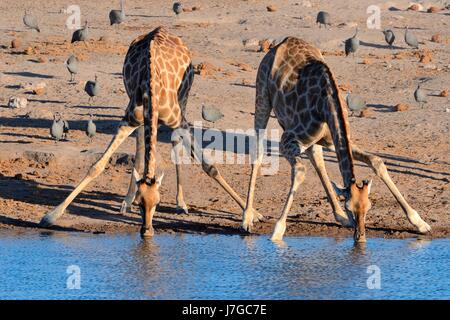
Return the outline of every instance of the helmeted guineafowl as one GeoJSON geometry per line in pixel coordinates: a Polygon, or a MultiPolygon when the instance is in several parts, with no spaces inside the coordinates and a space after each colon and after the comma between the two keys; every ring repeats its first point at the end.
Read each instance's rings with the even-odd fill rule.
{"type": "Polygon", "coordinates": [[[85,23],[84,27],[81,28],[73,32],[71,43],[74,43],[80,41],[86,41],[88,38],[88,23],[86,20],[85,23]]]}
{"type": "Polygon", "coordinates": [[[394,41],[395,41],[395,36],[392,30],[390,29],[382,31],[385,37],[385,41],[389,44],[390,48],[392,49],[394,41]]]}
{"type": "Polygon", "coordinates": [[[78,60],[75,55],[71,55],[66,61],[65,64],[67,68],[70,73],[71,77],[70,82],[73,82],[75,79],[75,74],[79,73],[78,72],[78,60]]]}
{"type": "Polygon", "coordinates": [[[85,132],[89,139],[89,143],[91,142],[93,137],[95,136],[96,132],[96,126],[94,122],[93,121],[93,116],[94,115],[90,114],[90,118],[88,122],[86,127],[86,131],[85,132]]]}
{"type": "Polygon", "coordinates": [[[99,91],[99,87],[97,79],[97,75],[95,75],[95,81],[92,81],[90,80],[86,82],[84,90],[89,96],[89,104],[94,98],[94,97],[98,95],[99,91]]]}
{"type": "Polygon", "coordinates": [[[329,13],[324,11],[320,11],[317,15],[316,22],[316,24],[319,24],[319,29],[323,24],[326,28],[327,24],[329,26],[331,26],[331,22],[330,15],[329,13]]]}
{"type": "Polygon", "coordinates": [[[33,16],[27,12],[27,10],[26,9],[23,18],[23,22],[27,27],[35,30],[40,33],[40,29],[38,25],[37,19],[33,16]]]}
{"type": "Polygon", "coordinates": [[[358,29],[357,27],[354,36],[350,38],[345,41],[345,53],[347,57],[351,52],[353,55],[354,56],[359,47],[360,42],[358,38],[357,39],[358,29]]]}
{"type": "Polygon", "coordinates": [[[415,35],[408,29],[408,26],[406,26],[405,31],[405,36],[404,34],[405,42],[411,47],[417,49],[419,48],[419,44],[417,39],[415,35]]]}
{"type": "Polygon", "coordinates": [[[111,25],[117,24],[118,25],[125,21],[125,17],[124,0],[120,0],[120,10],[111,10],[109,14],[110,24],[111,25]]]}
{"type": "Polygon", "coordinates": [[[173,4],[173,8],[172,8],[174,12],[177,16],[183,12],[183,7],[181,3],[180,2],[176,2],[173,4]]]}
{"type": "Polygon", "coordinates": [[[414,97],[417,103],[418,101],[419,105],[419,106],[423,107],[423,104],[427,102],[426,98],[427,96],[426,92],[425,90],[421,88],[421,84],[419,83],[417,88],[414,93],[414,97]]]}
{"type": "Polygon", "coordinates": [[[224,117],[223,113],[218,109],[214,107],[210,106],[205,106],[203,103],[202,105],[202,118],[206,121],[214,123],[215,122],[224,117]]]}
{"type": "Polygon", "coordinates": [[[51,127],[50,130],[51,137],[58,141],[63,138],[64,132],[64,123],[59,113],[55,113],[53,117],[53,119],[54,119],[51,127]]]}

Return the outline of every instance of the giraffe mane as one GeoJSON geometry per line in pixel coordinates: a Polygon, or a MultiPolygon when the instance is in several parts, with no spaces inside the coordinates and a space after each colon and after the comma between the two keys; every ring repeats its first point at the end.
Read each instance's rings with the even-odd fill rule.
{"type": "MultiPolygon", "coordinates": [[[[351,145],[350,140],[351,142],[350,135],[350,129],[348,121],[348,113],[346,108],[347,106],[342,97],[336,79],[329,66],[323,61],[316,61],[323,66],[331,82],[332,86],[337,98],[338,110],[337,109],[338,115],[342,123],[342,130],[344,131],[345,141],[345,145],[349,153],[349,157],[351,161],[353,161],[353,157],[351,145]]],[[[355,172],[352,172],[353,177],[355,172]]]]}

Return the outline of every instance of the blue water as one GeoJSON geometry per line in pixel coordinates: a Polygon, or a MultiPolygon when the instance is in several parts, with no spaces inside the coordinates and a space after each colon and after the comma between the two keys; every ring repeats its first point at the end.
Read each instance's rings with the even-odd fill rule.
{"type": "Polygon", "coordinates": [[[450,239],[421,240],[411,239],[404,240],[369,238],[365,247],[355,247],[352,240],[320,237],[286,237],[283,244],[274,244],[267,237],[259,236],[249,237],[218,235],[157,235],[151,240],[144,241],[136,234],[103,235],[60,233],[20,233],[0,232],[0,299],[382,299],[450,299],[450,239]],[[368,289],[367,280],[372,276],[381,281],[369,281],[372,289],[368,289]],[[379,277],[372,271],[379,270],[379,277]]]}

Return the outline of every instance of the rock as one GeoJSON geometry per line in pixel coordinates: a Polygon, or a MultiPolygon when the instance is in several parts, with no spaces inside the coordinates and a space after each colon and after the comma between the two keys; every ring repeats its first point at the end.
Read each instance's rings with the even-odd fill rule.
{"type": "Polygon", "coordinates": [[[24,97],[11,97],[9,98],[8,107],[11,108],[24,108],[26,107],[28,102],[26,98],[24,97]]]}
{"type": "Polygon", "coordinates": [[[46,89],[46,83],[44,82],[40,82],[38,83],[30,83],[23,85],[22,86],[22,87],[25,91],[30,92],[36,95],[41,95],[45,93],[46,89]]]}
{"type": "Polygon", "coordinates": [[[277,7],[274,5],[270,5],[266,7],[267,11],[269,12],[273,12],[277,11],[277,7]]]}
{"type": "Polygon", "coordinates": [[[366,58],[364,60],[363,58],[362,64],[368,65],[372,64],[372,61],[370,59],[366,58]]]}
{"type": "Polygon", "coordinates": [[[423,11],[424,9],[423,5],[422,5],[418,3],[411,3],[407,10],[418,11],[423,11]]]}
{"type": "Polygon", "coordinates": [[[448,97],[448,90],[444,90],[438,95],[441,97],[448,97]]]}
{"type": "Polygon", "coordinates": [[[22,43],[21,39],[20,38],[16,38],[12,40],[11,43],[11,48],[18,49],[21,47],[22,43]]]}
{"type": "Polygon", "coordinates": [[[213,75],[214,72],[220,71],[220,69],[212,64],[207,62],[203,62],[196,65],[194,65],[194,73],[197,74],[204,76],[207,75],[213,75]]]}
{"type": "Polygon", "coordinates": [[[259,40],[255,38],[249,38],[251,39],[247,39],[243,40],[243,44],[245,47],[249,47],[258,46],[259,44],[259,40]]]}
{"type": "Polygon", "coordinates": [[[442,9],[435,6],[432,6],[428,8],[427,12],[430,13],[436,13],[441,11],[442,9]]]}
{"type": "Polygon", "coordinates": [[[425,49],[420,53],[420,62],[426,64],[430,63],[432,59],[432,55],[430,51],[431,50],[425,49]]]}
{"type": "Polygon", "coordinates": [[[198,6],[193,6],[192,9],[192,11],[197,11],[201,10],[201,6],[197,5],[198,6]]]}
{"type": "Polygon", "coordinates": [[[29,150],[23,153],[24,158],[28,160],[36,162],[39,164],[43,165],[47,165],[54,161],[55,161],[56,158],[54,154],[50,152],[33,151],[29,150]]]}
{"type": "Polygon", "coordinates": [[[431,41],[436,43],[440,43],[442,42],[442,38],[440,34],[436,34],[431,37],[431,41]]]}
{"type": "Polygon", "coordinates": [[[31,55],[35,53],[34,49],[33,48],[29,46],[30,47],[27,47],[24,51],[25,54],[27,55],[31,55]]]}
{"type": "Polygon", "coordinates": [[[402,103],[400,103],[395,106],[394,105],[394,110],[397,112],[407,111],[410,108],[408,104],[402,103]]]}
{"type": "Polygon", "coordinates": [[[372,114],[371,113],[370,109],[366,108],[362,110],[361,109],[359,116],[359,117],[366,118],[364,117],[368,117],[372,114]]]}

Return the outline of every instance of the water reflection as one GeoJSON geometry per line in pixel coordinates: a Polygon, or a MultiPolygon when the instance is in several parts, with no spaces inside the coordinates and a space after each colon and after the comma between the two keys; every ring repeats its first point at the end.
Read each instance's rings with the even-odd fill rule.
{"type": "Polygon", "coordinates": [[[350,299],[373,298],[445,298],[450,295],[450,281],[448,275],[450,256],[449,249],[450,239],[422,240],[393,240],[369,238],[367,243],[354,245],[352,238],[286,237],[283,242],[273,243],[268,237],[227,235],[159,235],[145,241],[135,234],[107,235],[90,235],[55,232],[43,234],[0,234],[0,298],[11,298],[120,299],[350,299]],[[69,265],[78,265],[81,270],[81,290],[68,290],[65,286],[67,278],[66,270],[69,265]],[[382,290],[367,289],[368,266],[377,265],[382,273],[382,290]]]}

